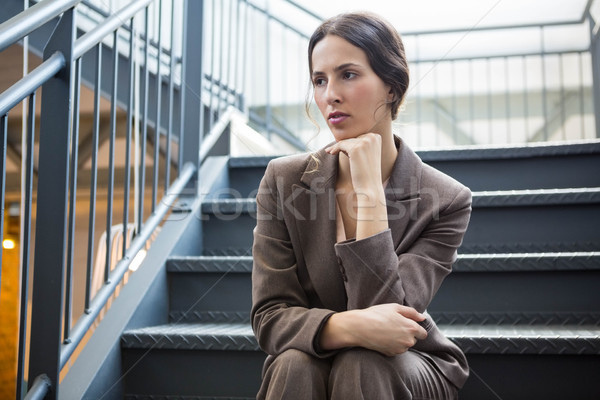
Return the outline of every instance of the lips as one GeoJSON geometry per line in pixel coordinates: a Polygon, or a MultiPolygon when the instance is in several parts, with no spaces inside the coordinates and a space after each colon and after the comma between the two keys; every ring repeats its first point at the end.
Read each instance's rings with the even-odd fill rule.
{"type": "Polygon", "coordinates": [[[349,115],[341,112],[335,111],[337,112],[333,112],[328,115],[328,121],[334,125],[343,122],[347,117],[348,119],[349,115]]]}

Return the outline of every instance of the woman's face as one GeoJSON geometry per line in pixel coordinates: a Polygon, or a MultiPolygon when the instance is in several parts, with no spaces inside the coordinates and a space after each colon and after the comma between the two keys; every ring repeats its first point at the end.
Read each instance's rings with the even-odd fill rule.
{"type": "Polygon", "coordinates": [[[391,135],[391,112],[388,103],[393,98],[389,87],[374,72],[364,51],[338,36],[332,35],[327,35],[315,45],[312,55],[312,81],[314,89],[314,98],[317,105],[337,141],[355,137],[365,133],[373,132],[383,135],[391,135]]]}

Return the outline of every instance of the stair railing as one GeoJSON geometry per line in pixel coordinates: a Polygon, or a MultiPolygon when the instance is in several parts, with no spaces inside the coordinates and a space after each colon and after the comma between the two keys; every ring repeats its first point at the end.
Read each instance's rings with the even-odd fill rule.
{"type": "MultiPolygon", "coordinates": [[[[589,139],[600,137],[600,98],[598,34],[597,23],[590,11],[593,0],[588,0],[582,7],[581,14],[556,21],[546,20],[491,26],[482,21],[470,27],[407,31],[399,27],[406,47],[411,75],[411,81],[406,101],[394,128],[413,146],[427,148],[466,145],[508,144],[589,139]],[[568,107],[562,99],[572,93],[576,106],[568,107]],[[483,46],[487,42],[494,43],[511,42],[510,46],[483,46]],[[564,40],[565,32],[575,38],[569,42],[564,40]],[[588,24],[590,32],[589,38],[585,38],[588,24]],[[559,35],[563,41],[555,40],[559,35]]],[[[303,114],[305,99],[310,99],[306,54],[308,36],[325,17],[293,0],[259,2],[248,0],[243,2],[249,9],[249,41],[253,57],[248,62],[249,75],[246,102],[251,122],[268,137],[274,134],[289,142],[304,144],[314,138],[316,129],[303,114]],[[283,127],[278,121],[286,121],[283,127]]],[[[311,111],[318,122],[318,112],[313,106],[311,111]]],[[[321,120],[321,132],[328,131],[321,120]]]]}
{"type": "MultiPolygon", "coordinates": [[[[202,68],[203,18],[204,1],[178,1],[184,18],[181,30],[175,30],[171,20],[171,34],[182,35],[182,55],[176,59],[171,50],[168,68],[160,72],[160,58],[150,56],[149,9],[162,10],[162,0],[134,0],[99,23],[97,27],[77,38],[76,9],[81,0],[43,0],[0,26],[0,51],[15,43],[49,21],[59,19],[45,49],[43,63],[0,95],[0,165],[1,205],[4,212],[7,139],[9,127],[8,114],[23,99],[29,98],[26,158],[27,162],[24,224],[18,368],[17,375],[17,399],[23,398],[25,379],[30,383],[27,398],[58,398],[61,372],[119,284],[137,254],[169,213],[177,197],[197,195],[198,184],[194,178],[201,162],[200,153],[203,132],[210,126],[204,122],[205,106],[201,97],[203,86],[202,68]],[[130,226],[130,203],[143,204],[145,196],[152,192],[152,211],[144,220],[144,207],[140,206],[134,239],[123,250],[120,260],[112,271],[106,267],[102,287],[92,296],[91,285],[100,181],[99,173],[107,173],[107,212],[106,237],[111,237],[112,214],[123,214],[123,226],[130,226]],[[90,145],[91,173],[89,180],[90,206],[87,238],[79,238],[75,231],[78,185],[81,193],[83,178],[79,176],[81,144],[79,139],[81,86],[83,64],[93,70],[93,131],[90,145]],[[87,245],[87,262],[84,307],[73,303],[74,248],[87,245]],[[30,249],[33,194],[35,190],[34,147],[36,91],[43,88],[41,107],[34,252],[30,249]],[[110,102],[110,112],[108,171],[99,170],[99,146],[102,136],[100,116],[102,95],[110,102]],[[118,136],[124,137],[125,167],[120,170],[116,167],[115,150],[118,136]],[[136,125],[141,131],[141,161],[132,163],[136,125]],[[153,88],[157,91],[154,116],[147,103],[153,88]],[[154,145],[152,165],[146,166],[147,142],[154,145]],[[123,184],[122,208],[117,206],[116,184],[123,184]],[[118,108],[126,109],[125,124],[119,124],[118,108]],[[34,276],[30,301],[27,286],[30,274],[34,276]],[[176,62],[180,69],[179,84],[174,83],[176,62]],[[31,300],[31,327],[27,327],[28,305],[31,300]],[[141,110],[133,105],[136,96],[142,100],[141,110]],[[139,35],[136,20],[143,21],[143,33],[139,35]],[[158,72],[148,67],[151,61],[158,62],[158,72]],[[140,178],[133,186],[130,178],[136,172],[140,178]],[[128,38],[127,50],[123,50],[122,37],[128,38]],[[78,307],[83,309],[81,316],[73,313],[78,307]],[[160,179],[164,180],[164,191],[159,188],[160,179]],[[134,59],[143,59],[138,69],[134,59]],[[29,367],[27,380],[24,371],[26,363],[29,367]],[[134,84],[137,73],[142,84],[134,84]],[[34,269],[30,269],[31,255],[34,259],[34,269]],[[144,177],[148,168],[153,176],[144,177]]],[[[159,40],[158,54],[164,54],[159,40]]],[[[112,250],[107,242],[107,255],[112,250]]]]}

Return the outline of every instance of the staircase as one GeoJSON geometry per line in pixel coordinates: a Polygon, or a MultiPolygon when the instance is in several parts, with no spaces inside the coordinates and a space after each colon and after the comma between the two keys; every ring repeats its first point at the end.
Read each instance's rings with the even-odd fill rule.
{"type": "MultiPolygon", "coordinates": [[[[429,309],[443,331],[466,352],[471,368],[471,376],[461,393],[461,399],[598,399],[600,395],[600,210],[600,142],[580,144],[420,152],[424,161],[460,180],[474,191],[472,219],[453,272],[445,281],[429,309]]],[[[181,236],[184,244],[171,254],[166,264],[169,303],[168,323],[127,330],[121,340],[124,391],[126,399],[230,399],[253,398],[260,384],[261,367],[265,356],[259,349],[249,324],[251,302],[252,234],[256,204],[251,194],[257,188],[269,158],[259,157],[222,158],[217,163],[223,168],[212,170],[214,186],[199,208],[198,223],[181,236]]]]}

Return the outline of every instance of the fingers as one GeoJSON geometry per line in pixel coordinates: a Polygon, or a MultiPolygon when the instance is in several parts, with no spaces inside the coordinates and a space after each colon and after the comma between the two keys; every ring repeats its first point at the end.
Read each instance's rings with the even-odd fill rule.
{"type": "Polygon", "coordinates": [[[424,315],[420,313],[415,309],[414,308],[398,304],[397,307],[397,312],[405,317],[413,320],[418,322],[422,321],[426,319],[425,315],[424,315]]]}

